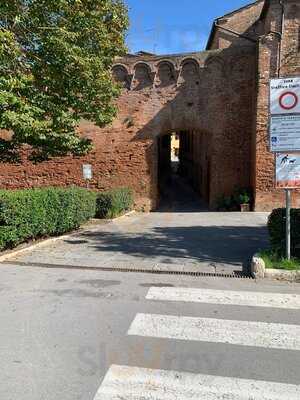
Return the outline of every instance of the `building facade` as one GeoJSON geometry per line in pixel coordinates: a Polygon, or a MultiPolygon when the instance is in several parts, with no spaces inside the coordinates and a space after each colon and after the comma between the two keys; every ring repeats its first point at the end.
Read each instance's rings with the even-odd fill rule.
{"type": "MultiPolygon", "coordinates": [[[[254,211],[266,211],[284,204],[284,193],[274,187],[274,155],[269,152],[268,135],[269,79],[277,77],[286,77],[300,75],[300,5],[298,0],[259,0],[214,21],[206,51],[186,54],[168,55],[156,55],[141,53],[117,59],[112,71],[115,79],[123,86],[122,94],[117,101],[118,115],[111,125],[102,130],[91,123],[83,121],[80,127],[81,133],[94,141],[94,150],[86,157],[65,157],[34,165],[28,161],[25,151],[20,165],[0,164],[0,185],[4,188],[77,185],[86,186],[82,172],[82,164],[92,164],[93,176],[89,186],[98,190],[121,186],[133,187],[137,207],[145,210],[156,209],[159,199],[159,178],[163,151],[161,145],[164,136],[176,133],[181,136],[189,163],[188,173],[196,191],[213,209],[220,195],[229,195],[238,187],[250,187],[254,194],[254,211]]],[[[292,194],[294,205],[300,207],[300,193],[296,191],[292,194]]]]}

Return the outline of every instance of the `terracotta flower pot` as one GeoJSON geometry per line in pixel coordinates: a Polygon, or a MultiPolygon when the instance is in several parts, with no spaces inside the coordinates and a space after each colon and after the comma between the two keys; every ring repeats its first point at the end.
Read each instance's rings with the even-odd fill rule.
{"type": "Polygon", "coordinates": [[[250,204],[246,203],[244,204],[240,204],[240,211],[243,212],[248,212],[252,211],[250,209],[250,204]]]}

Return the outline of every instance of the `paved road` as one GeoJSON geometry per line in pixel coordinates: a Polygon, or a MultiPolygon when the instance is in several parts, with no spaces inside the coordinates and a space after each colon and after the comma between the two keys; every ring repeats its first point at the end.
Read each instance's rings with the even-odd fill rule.
{"type": "Polygon", "coordinates": [[[100,268],[162,269],[176,271],[224,272],[241,271],[255,250],[267,246],[266,214],[214,213],[181,212],[135,214],[113,222],[91,225],[85,230],[25,253],[1,265],[0,304],[1,308],[0,321],[0,398],[8,400],[72,400],[183,400],[187,399],[220,400],[225,398],[239,400],[299,400],[300,339],[300,297],[297,285],[270,282],[258,283],[248,279],[223,279],[111,271],[106,273],[100,268]]]}
{"type": "Polygon", "coordinates": [[[267,213],[244,213],[182,212],[158,212],[149,214],[134,214],[114,222],[92,226],[83,232],[75,234],[68,238],[54,243],[49,246],[40,248],[14,259],[23,262],[98,267],[122,267],[146,269],[169,269],[177,271],[182,269],[198,271],[215,272],[224,272],[241,271],[255,251],[268,245],[266,225],[267,213]]]}
{"type": "Polygon", "coordinates": [[[101,272],[97,270],[52,269],[1,264],[0,269],[1,276],[0,293],[0,398],[7,400],[179,400],[224,400],[295,400],[300,398],[299,374],[300,366],[300,304],[299,285],[270,282],[257,283],[248,279],[231,279],[110,272],[101,272]]]}

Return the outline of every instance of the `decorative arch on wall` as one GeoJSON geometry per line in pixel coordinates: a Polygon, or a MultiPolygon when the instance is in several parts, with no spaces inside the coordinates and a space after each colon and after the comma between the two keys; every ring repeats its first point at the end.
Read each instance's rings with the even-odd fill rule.
{"type": "Polygon", "coordinates": [[[208,81],[212,87],[217,86],[220,81],[226,77],[226,72],[224,60],[221,57],[217,56],[211,56],[205,61],[204,68],[205,75],[206,81],[208,81]]]}
{"type": "Polygon", "coordinates": [[[218,69],[223,73],[221,74],[225,74],[225,63],[223,59],[221,57],[217,56],[209,56],[205,62],[205,68],[213,68],[218,69]]]}
{"type": "Polygon", "coordinates": [[[196,81],[199,79],[200,71],[200,66],[197,60],[192,58],[185,58],[181,63],[181,77],[183,81],[187,83],[191,83],[196,81]]]}
{"type": "Polygon", "coordinates": [[[112,71],[113,77],[115,81],[121,84],[124,88],[129,89],[130,89],[131,80],[127,69],[123,64],[117,64],[113,66],[112,71]]]}
{"type": "Polygon", "coordinates": [[[175,67],[173,63],[167,60],[163,60],[158,63],[157,68],[157,78],[158,86],[162,87],[174,84],[176,81],[176,76],[175,67]]]}
{"type": "Polygon", "coordinates": [[[153,74],[151,70],[151,68],[147,63],[143,62],[139,62],[134,65],[134,79],[133,86],[134,90],[140,90],[144,89],[153,85],[153,74]]]}

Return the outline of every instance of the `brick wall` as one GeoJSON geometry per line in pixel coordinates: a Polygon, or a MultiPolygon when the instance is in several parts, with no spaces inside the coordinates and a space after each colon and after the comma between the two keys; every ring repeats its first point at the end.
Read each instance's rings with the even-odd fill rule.
{"type": "Polygon", "coordinates": [[[215,23],[220,27],[213,29],[209,43],[209,49],[222,49],[235,45],[245,46],[249,45],[249,41],[245,40],[243,37],[233,34],[226,30],[226,28],[242,35],[253,39],[257,39],[261,32],[261,26],[258,22],[264,4],[264,0],[260,0],[232,12],[222,17],[216,19],[215,23]]]}
{"type": "MultiPolygon", "coordinates": [[[[0,164],[0,186],[6,188],[13,188],[54,185],[86,185],[82,176],[82,163],[92,163],[94,175],[89,187],[101,190],[126,185],[134,189],[137,206],[143,209],[155,208],[158,200],[158,137],[174,132],[185,131],[193,132],[194,185],[196,190],[209,200],[212,208],[218,196],[232,193],[235,186],[252,186],[255,193],[255,210],[268,210],[283,204],[283,193],[274,189],[274,157],[268,150],[268,80],[277,74],[279,63],[279,36],[269,31],[279,31],[281,27],[281,7],[278,0],[270,0],[266,2],[259,1],[252,5],[226,16],[218,22],[257,39],[256,43],[231,35],[225,37],[218,29],[214,31],[211,40],[211,50],[202,52],[178,55],[153,56],[145,54],[127,56],[117,60],[113,70],[114,77],[125,87],[117,102],[118,116],[109,127],[101,129],[88,122],[83,122],[80,127],[82,134],[94,140],[94,152],[83,158],[68,157],[34,165],[28,161],[24,150],[22,162],[18,165],[0,164]]],[[[281,76],[300,74],[299,59],[299,26],[300,14],[298,0],[285,0],[285,25],[281,50],[282,61],[281,76]]],[[[300,195],[294,194],[294,203],[300,206],[300,195]]]]}
{"type": "Polygon", "coordinates": [[[15,166],[1,165],[0,170],[1,186],[9,188],[56,185],[85,185],[82,176],[82,163],[89,163],[93,165],[94,177],[89,186],[101,190],[116,186],[125,185],[131,186],[135,191],[137,205],[143,209],[156,208],[158,192],[158,161],[157,138],[163,134],[185,130],[190,130],[206,136],[206,142],[210,144],[210,153],[211,177],[209,198],[212,206],[218,196],[224,192],[229,193],[236,184],[247,184],[249,180],[250,148],[251,129],[249,119],[254,80],[254,54],[242,48],[221,50],[169,57],[168,56],[154,57],[149,56],[127,57],[117,61],[113,74],[124,84],[124,90],[117,103],[119,111],[118,116],[109,128],[100,129],[89,123],[82,123],[80,128],[83,134],[93,139],[96,149],[86,158],[64,158],[36,165],[30,164],[24,156],[22,164],[15,166]]]}
{"type": "MultiPolygon", "coordinates": [[[[282,28],[282,8],[279,0],[272,0],[266,9],[264,17],[262,21],[265,33],[260,39],[258,50],[258,77],[255,137],[256,158],[253,178],[256,195],[255,207],[257,211],[262,211],[269,210],[275,207],[280,207],[284,205],[284,192],[275,188],[275,168],[274,155],[269,152],[269,134],[268,129],[269,97],[269,80],[272,78],[300,75],[299,50],[298,52],[300,21],[300,10],[298,1],[292,0],[286,0],[284,3],[284,23],[282,28]],[[282,43],[276,34],[270,32],[280,32],[283,28],[282,43]]],[[[300,208],[300,194],[296,190],[293,195],[293,205],[300,208]]]]}

